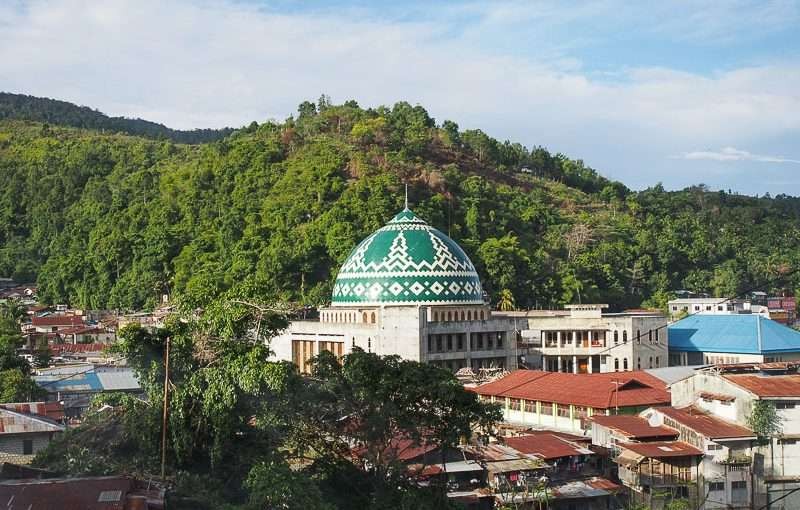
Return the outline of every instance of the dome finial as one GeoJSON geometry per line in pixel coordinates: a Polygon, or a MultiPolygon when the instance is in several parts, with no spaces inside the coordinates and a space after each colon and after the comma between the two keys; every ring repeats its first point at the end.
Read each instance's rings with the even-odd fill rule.
{"type": "Polygon", "coordinates": [[[408,185],[409,184],[405,183],[405,204],[404,211],[408,211],[409,210],[408,203],[408,185]]]}

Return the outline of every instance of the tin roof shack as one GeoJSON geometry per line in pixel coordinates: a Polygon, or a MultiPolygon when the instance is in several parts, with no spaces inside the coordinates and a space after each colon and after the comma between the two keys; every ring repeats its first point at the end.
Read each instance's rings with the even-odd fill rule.
{"type": "Polygon", "coordinates": [[[701,501],[702,495],[699,489],[699,465],[704,453],[690,444],[680,441],[654,441],[641,443],[619,443],[620,453],[616,458],[619,472],[619,478],[628,489],[630,498],[633,503],[645,503],[652,509],[661,509],[673,499],[688,499],[694,509],[701,501]]]}
{"type": "Polygon", "coordinates": [[[664,425],[679,431],[679,439],[692,445],[704,452],[699,471],[701,478],[701,494],[706,494],[704,507],[753,508],[752,487],[752,445],[756,438],[754,433],[749,429],[723,419],[695,406],[689,406],[684,408],[663,407],[651,409],[642,413],[652,424],[664,425]]]}
{"type": "Polygon", "coordinates": [[[96,395],[104,392],[119,391],[140,394],[142,389],[132,369],[128,367],[103,366],[88,364],[77,364],[73,365],[56,367],[40,370],[38,374],[33,377],[34,381],[48,392],[47,401],[63,402],[65,413],[68,418],[79,418],[88,407],[92,398],[96,395]]]}
{"type": "MultiPolygon", "coordinates": [[[[48,445],[55,435],[64,431],[65,427],[58,422],[39,415],[23,413],[9,408],[0,407],[0,462],[7,462],[17,464],[29,464],[37,452],[43,449],[48,445]]],[[[13,404],[22,408],[23,404],[13,404]]]]}
{"type": "Polygon", "coordinates": [[[107,477],[56,479],[32,479],[0,481],[0,500],[7,503],[8,510],[41,510],[64,509],[99,510],[161,510],[165,508],[165,490],[146,482],[127,477],[107,477]]]}
{"type": "Polygon", "coordinates": [[[653,406],[670,404],[670,396],[663,381],[642,371],[612,373],[574,374],[528,370],[517,370],[495,381],[470,389],[478,394],[482,400],[500,403],[503,407],[504,420],[509,423],[531,427],[555,429],[582,433],[589,430],[590,424],[586,419],[591,416],[615,413],[633,414],[653,406]]]}
{"type": "Polygon", "coordinates": [[[488,478],[488,485],[500,503],[525,503],[545,500],[547,495],[547,473],[550,467],[543,460],[532,455],[525,454],[505,445],[497,444],[466,446],[462,447],[466,460],[476,462],[486,470],[488,478]]]}

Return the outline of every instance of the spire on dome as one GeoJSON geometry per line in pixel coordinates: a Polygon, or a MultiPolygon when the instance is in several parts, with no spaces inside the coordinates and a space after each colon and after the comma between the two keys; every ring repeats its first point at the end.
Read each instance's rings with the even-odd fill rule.
{"type": "Polygon", "coordinates": [[[408,185],[409,184],[405,183],[405,200],[404,211],[410,211],[408,204],[408,185]]]}

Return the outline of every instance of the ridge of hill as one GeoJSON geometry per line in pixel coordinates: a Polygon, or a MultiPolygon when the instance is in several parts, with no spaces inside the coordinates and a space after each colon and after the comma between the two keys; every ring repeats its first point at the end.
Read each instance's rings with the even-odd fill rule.
{"type": "Polygon", "coordinates": [[[162,293],[169,293],[188,306],[203,306],[220,293],[237,291],[306,304],[327,303],[337,269],[353,247],[402,208],[404,182],[409,184],[410,201],[416,213],[460,243],[474,262],[493,303],[523,308],[559,306],[571,302],[611,302],[617,307],[664,306],[672,290],[685,289],[730,296],[751,287],[769,291],[800,290],[800,234],[800,199],[786,196],[756,197],[710,191],[702,185],[670,193],[659,185],[637,193],[564,155],[494,139],[479,130],[461,130],[452,121],[435,122],[423,107],[401,102],[391,107],[364,109],[352,101],[336,106],[323,96],[318,103],[302,102],[296,115],[281,122],[253,123],[213,142],[196,145],[12,119],[0,120],[0,274],[24,280],[37,278],[42,299],[89,308],[135,309],[154,305],[162,293]]]}
{"type": "Polygon", "coordinates": [[[175,130],[161,124],[137,118],[111,117],[85,106],[79,106],[69,102],[20,94],[0,92],[0,119],[11,119],[32,121],[79,128],[116,132],[156,139],[167,139],[177,143],[193,144],[206,143],[220,139],[230,134],[233,128],[213,129],[175,130]]]}

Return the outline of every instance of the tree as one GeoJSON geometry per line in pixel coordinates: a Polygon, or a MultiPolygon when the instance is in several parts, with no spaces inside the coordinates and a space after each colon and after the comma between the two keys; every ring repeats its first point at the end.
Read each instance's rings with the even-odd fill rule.
{"type": "Polygon", "coordinates": [[[511,311],[515,309],[515,302],[513,293],[508,289],[502,289],[499,294],[499,298],[497,306],[498,310],[503,311],[511,311]]]}
{"type": "Polygon", "coordinates": [[[761,443],[765,443],[782,430],[782,417],[778,414],[777,410],[772,402],[767,400],[756,400],[753,405],[751,412],[747,419],[748,425],[756,435],[761,443]]]}

